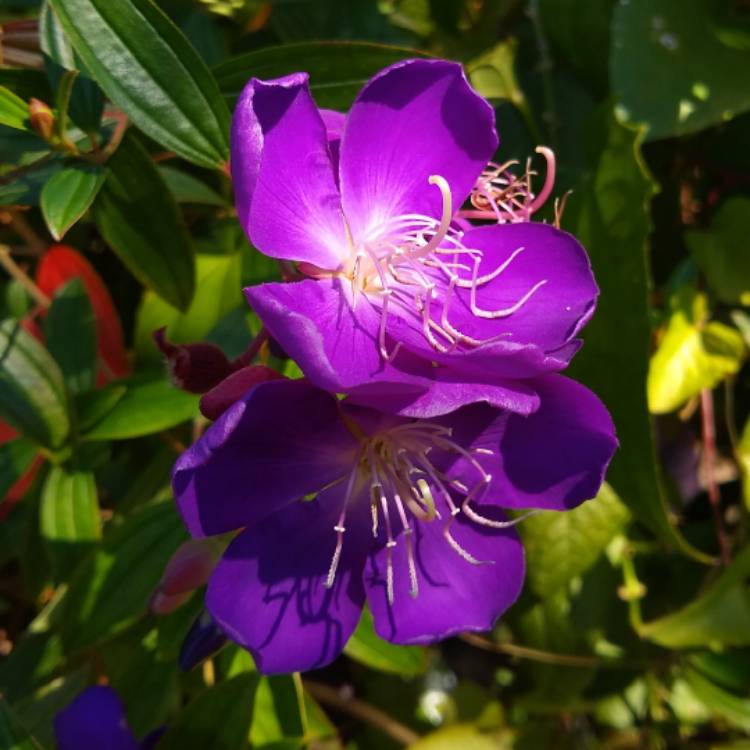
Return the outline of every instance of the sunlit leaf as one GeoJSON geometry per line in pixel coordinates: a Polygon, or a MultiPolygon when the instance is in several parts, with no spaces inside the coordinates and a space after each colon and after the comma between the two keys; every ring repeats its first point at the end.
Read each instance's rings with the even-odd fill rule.
{"type": "Polygon", "coordinates": [[[83,439],[90,441],[119,440],[147,435],[167,429],[193,418],[198,414],[198,397],[177,389],[167,381],[160,379],[129,384],[126,392],[118,398],[114,406],[83,435],[83,439]]]}
{"type": "Polygon", "coordinates": [[[101,168],[89,166],[72,166],[55,173],[44,185],[40,198],[40,204],[43,215],[52,235],[56,240],[60,240],[72,225],[76,223],[89,208],[103,184],[107,174],[101,168]]]}
{"type": "Polygon", "coordinates": [[[180,31],[151,0],[118,0],[117,4],[106,0],[49,0],[74,48],[107,95],[147,134],[165,147],[202,166],[215,167],[224,163],[228,155],[229,113],[209,71],[180,31]]]}
{"type": "Polygon", "coordinates": [[[101,524],[96,486],[93,474],[85,472],[67,472],[59,467],[53,467],[48,476],[42,493],[40,509],[40,532],[49,549],[55,573],[58,578],[65,580],[75,565],[101,537],[101,524]]]}
{"type": "Polygon", "coordinates": [[[659,346],[651,359],[647,383],[649,407],[652,413],[665,413],[676,409],[704,389],[711,389],[728,376],[738,372],[745,355],[745,347],[742,337],[736,329],[715,321],[707,322],[707,303],[705,295],[690,289],[683,289],[673,304],[673,310],[659,346]]]}
{"type": "Polygon", "coordinates": [[[613,44],[610,70],[613,89],[619,99],[621,116],[629,122],[648,124],[648,140],[689,133],[722,122],[750,108],[750,97],[745,72],[750,64],[750,50],[728,45],[718,32],[717,21],[722,3],[711,0],[633,0],[616,3],[613,24],[613,44]]]}
{"type": "Polygon", "coordinates": [[[0,125],[4,125],[19,130],[29,130],[28,121],[29,116],[28,105],[24,101],[5,86],[0,86],[0,125]]]}

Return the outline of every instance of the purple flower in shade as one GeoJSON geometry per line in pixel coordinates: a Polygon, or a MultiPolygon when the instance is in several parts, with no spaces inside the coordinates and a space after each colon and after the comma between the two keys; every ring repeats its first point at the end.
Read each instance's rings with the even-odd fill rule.
{"type": "Polygon", "coordinates": [[[311,96],[306,75],[301,73],[266,82],[251,78],[237,103],[232,126],[232,171],[240,220],[253,245],[269,256],[297,263],[300,281],[247,288],[247,298],[272,335],[317,386],[333,392],[346,392],[364,405],[388,392],[400,395],[380,407],[405,415],[438,415],[479,399],[527,415],[539,407],[539,397],[528,379],[564,369],[580,345],[577,334],[593,313],[598,292],[585,251],[573,237],[549,225],[526,221],[550,189],[551,168],[540,196],[534,197],[509,179],[506,167],[489,162],[498,144],[492,107],[468,85],[460,65],[442,60],[409,60],[383,70],[365,85],[347,115],[318,109],[311,96]],[[496,218],[495,224],[473,227],[466,218],[496,218]],[[463,202],[470,197],[474,208],[462,211],[463,202]]]}
{"type": "Polygon", "coordinates": [[[533,382],[541,406],[527,417],[478,402],[439,417],[420,419],[387,414],[333,396],[304,380],[275,380],[256,385],[226,411],[176,463],[172,481],[180,512],[192,536],[199,537],[243,529],[230,544],[209,581],[205,603],[214,619],[232,639],[251,651],[262,673],[286,672],[323,666],[339,654],[358,622],[365,600],[370,606],[378,635],[397,644],[428,643],[465,630],[487,630],[519,595],[525,570],[521,542],[501,508],[566,510],[595,495],[616,445],[611,418],[597,398],[583,386],[554,373],[533,382]]]}
{"type": "Polygon", "coordinates": [[[105,686],[88,687],[80,694],[63,710],[57,714],[54,720],[54,728],[58,750],[152,750],[163,731],[163,727],[151,733],[139,743],[128,725],[123,704],[116,692],[112,688],[105,686]]]}

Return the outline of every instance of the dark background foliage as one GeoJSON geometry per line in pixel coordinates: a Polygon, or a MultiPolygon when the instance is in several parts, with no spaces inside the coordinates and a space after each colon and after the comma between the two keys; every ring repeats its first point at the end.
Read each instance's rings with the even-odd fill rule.
{"type": "MultiPolygon", "coordinates": [[[[748,539],[750,500],[750,381],[745,363],[750,334],[750,3],[741,0],[232,0],[1,0],[0,13],[0,265],[0,506],[0,749],[54,747],[51,718],[87,684],[106,681],[120,693],[137,736],[167,724],[157,748],[387,748],[410,744],[415,750],[577,748],[750,748],[750,545],[748,539]],[[501,144],[497,159],[525,161],[539,143],[555,149],[559,168],[556,196],[569,195],[561,223],[587,246],[603,294],[571,373],[600,393],[616,420],[621,446],[600,497],[567,514],[542,513],[520,524],[530,567],[525,593],[492,634],[467,635],[427,649],[396,647],[378,640],[366,616],[342,657],[318,674],[260,678],[247,654],[231,645],[210,656],[212,644],[190,636],[191,656],[180,671],[177,655],[202,608],[202,590],[169,615],[155,616],[145,606],[172,552],[187,538],[169,495],[169,470],[176,456],[204,426],[194,396],[171,387],[150,333],[163,325],[174,342],[213,341],[234,357],[243,351],[260,325],[243,303],[241,286],[279,277],[278,266],[248,245],[237,223],[226,169],[230,107],[247,79],[307,70],[319,105],[345,111],[364,80],[388,63],[418,54],[463,61],[472,83],[496,108],[501,144]]],[[[297,366],[264,345],[259,360],[293,375],[297,366]]]]}

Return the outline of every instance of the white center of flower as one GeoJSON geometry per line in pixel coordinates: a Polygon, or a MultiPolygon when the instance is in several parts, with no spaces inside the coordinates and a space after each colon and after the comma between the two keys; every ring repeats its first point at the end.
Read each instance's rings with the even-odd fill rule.
{"type": "Polygon", "coordinates": [[[464,232],[453,224],[454,215],[450,187],[443,177],[435,174],[429,178],[430,184],[438,187],[442,198],[442,210],[440,219],[418,214],[404,214],[392,218],[355,242],[349,233],[351,249],[348,260],[339,275],[351,283],[352,304],[356,305],[360,294],[364,294],[381,307],[378,347],[385,361],[393,360],[401,345],[399,341],[390,352],[387,347],[388,318],[390,309],[395,306],[420,319],[425,338],[434,349],[441,353],[451,352],[460,346],[475,347],[493,342],[511,335],[505,331],[483,340],[470,336],[451,321],[450,309],[457,289],[469,289],[469,308],[473,316],[483,319],[501,319],[517,313],[548,280],[540,279],[516,303],[500,309],[488,310],[481,307],[477,299],[478,290],[498,278],[525,249],[521,246],[489,273],[478,275],[484,252],[464,245],[464,232]]]}
{"type": "Polygon", "coordinates": [[[337,542],[326,581],[327,588],[333,586],[344,542],[346,516],[353,498],[368,493],[371,511],[373,537],[377,538],[382,523],[386,540],[386,583],[388,602],[394,602],[393,551],[400,541],[405,545],[409,571],[411,597],[418,597],[419,587],[413,544],[413,520],[428,522],[444,519],[439,507],[448,512],[443,525],[443,536],[451,548],[463,559],[474,566],[493,562],[477,559],[460,545],[450,532],[453,519],[462,512],[471,520],[481,525],[498,529],[510,527],[527,517],[528,513],[511,521],[497,521],[482,516],[471,507],[472,502],[479,499],[491,482],[491,478],[476,457],[480,455],[493,455],[490,449],[478,448],[470,452],[451,439],[451,428],[424,421],[416,421],[389,428],[372,436],[364,436],[356,425],[350,426],[360,441],[360,452],[348,479],[343,506],[336,526],[337,542]],[[466,461],[476,475],[472,485],[468,486],[458,479],[451,479],[433,464],[429,454],[435,449],[466,461]],[[400,524],[400,533],[394,533],[392,520],[396,516],[400,524]]]}

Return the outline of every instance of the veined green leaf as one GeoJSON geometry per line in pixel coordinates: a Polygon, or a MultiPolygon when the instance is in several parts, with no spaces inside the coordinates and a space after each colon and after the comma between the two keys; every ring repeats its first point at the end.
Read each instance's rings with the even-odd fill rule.
{"type": "Polygon", "coordinates": [[[63,376],[57,364],[46,350],[13,320],[0,322],[0,416],[11,424],[23,435],[48,448],[57,448],[61,446],[68,434],[70,425],[63,376]]]}
{"type": "Polygon", "coordinates": [[[404,676],[413,676],[423,673],[428,666],[427,652],[423,647],[415,646],[398,646],[385,641],[375,633],[372,616],[369,610],[365,609],[357,628],[346,645],[344,651],[349,657],[367,666],[380,671],[400,674],[404,676]]]}
{"type": "Polygon", "coordinates": [[[44,327],[48,349],[59,365],[70,393],[75,394],[85,392],[93,388],[95,381],[97,354],[95,319],[94,313],[83,283],[80,278],[74,278],[66,284],[57,292],[49,309],[44,327]]]}
{"type": "Polygon", "coordinates": [[[744,581],[750,574],[750,547],[745,547],[716,581],[703,593],[678,611],[642,625],[638,630],[641,635],[665,647],[678,649],[699,646],[715,647],[724,646],[740,646],[750,644],[750,595],[744,581]]]}
{"type": "Polygon", "coordinates": [[[214,190],[196,177],[173,167],[160,166],[159,171],[176,200],[180,203],[191,203],[224,207],[229,203],[214,190]]]}
{"type": "Polygon", "coordinates": [[[145,133],[168,149],[197,164],[209,167],[221,166],[228,158],[229,112],[208,69],[181,32],[151,0],[53,0],[49,1],[77,53],[105,92],[145,133]]]}
{"type": "Polygon", "coordinates": [[[61,240],[67,231],[81,218],[91,205],[104,182],[106,174],[102,168],[91,165],[77,165],[65,168],[55,174],[45,183],[40,196],[41,209],[50,232],[56,240],[61,240]]]}
{"type": "Polygon", "coordinates": [[[117,440],[142,436],[165,430],[195,417],[198,413],[198,396],[180,390],[173,386],[167,380],[156,380],[130,384],[126,393],[120,397],[111,410],[82,436],[87,441],[117,440]]]}
{"type": "Polygon", "coordinates": [[[4,125],[19,130],[29,130],[28,121],[29,117],[28,106],[24,101],[5,86],[0,86],[0,125],[4,125]]]}
{"type": "Polygon", "coordinates": [[[704,562],[710,559],[693,548],[679,535],[670,518],[657,462],[644,385],[647,376],[651,329],[647,303],[650,287],[646,264],[646,245],[650,230],[648,203],[655,190],[655,184],[647,172],[640,156],[640,135],[618,124],[608,109],[597,113],[587,138],[592,157],[590,171],[572,195],[565,214],[562,229],[570,228],[588,251],[601,292],[596,313],[582,334],[586,344],[573,361],[569,373],[591,387],[602,399],[612,414],[620,444],[608,473],[608,480],[619,497],[635,516],[663,539],[704,562]]]}
{"type": "Polygon", "coordinates": [[[58,579],[65,580],[76,564],[101,536],[101,524],[96,486],[93,474],[86,472],[77,472],[69,473],[59,467],[53,467],[48,476],[42,493],[40,509],[40,532],[50,551],[52,562],[58,579]]]}
{"type": "Polygon", "coordinates": [[[542,598],[550,596],[562,588],[574,578],[584,573],[594,564],[613,538],[620,533],[630,517],[630,513],[608,484],[604,484],[596,498],[564,513],[549,511],[539,513],[525,520],[519,527],[526,551],[529,582],[533,590],[542,598]]]}
{"type": "Polygon", "coordinates": [[[750,100],[746,72],[750,63],[750,50],[734,47],[723,40],[717,22],[717,9],[724,4],[708,0],[642,0],[615,4],[612,30],[613,42],[610,69],[613,90],[620,100],[620,114],[626,121],[648,124],[647,139],[656,139],[688,133],[722,122],[750,108],[750,100]]]}
{"type": "Polygon", "coordinates": [[[318,106],[341,110],[348,109],[362,85],[371,77],[383,68],[400,60],[416,57],[426,57],[425,53],[411,49],[387,45],[359,42],[304,42],[260,49],[237,56],[213,68],[221,92],[231,100],[236,99],[251,76],[266,79],[285,75],[300,69],[300,61],[304,59],[304,68],[310,75],[312,91],[318,106]]]}
{"type": "Polygon", "coordinates": [[[123,524],[106,537],[100,549],[79,566],[69,584],[60,625],[63,640],[69,653],[102,641],[121,631],[145,613],[148,596],[156,585],[169,558],[187,535],[172,502],[162,502],[141,508],[132,513],[123,524]]]}
{"type": "Polygon", "coordinates": [[[195,263],[190,236],[187,231],[180,211],[158,170],[143,147],[132,133],[128,133],[108,163],[109,174],[93,205],[96,222],[105,238],[133,274],[169,303],[182,310],[187,309],[194,293],[195,277],[195,263]]]}
{"type": "Polygon", "coordinates": [[[739,369],[745,354],[745,346],[741,334],[735,329],[718,322],[705,322],[708,314],[706,296],[689,288],[683,288],[673,301],[673,311],[662,339],[650,362],[647,385],[650,412],[657,414],[673,411],[704,389],[712,389],[727,376],[735,374],[739,369]]]}

